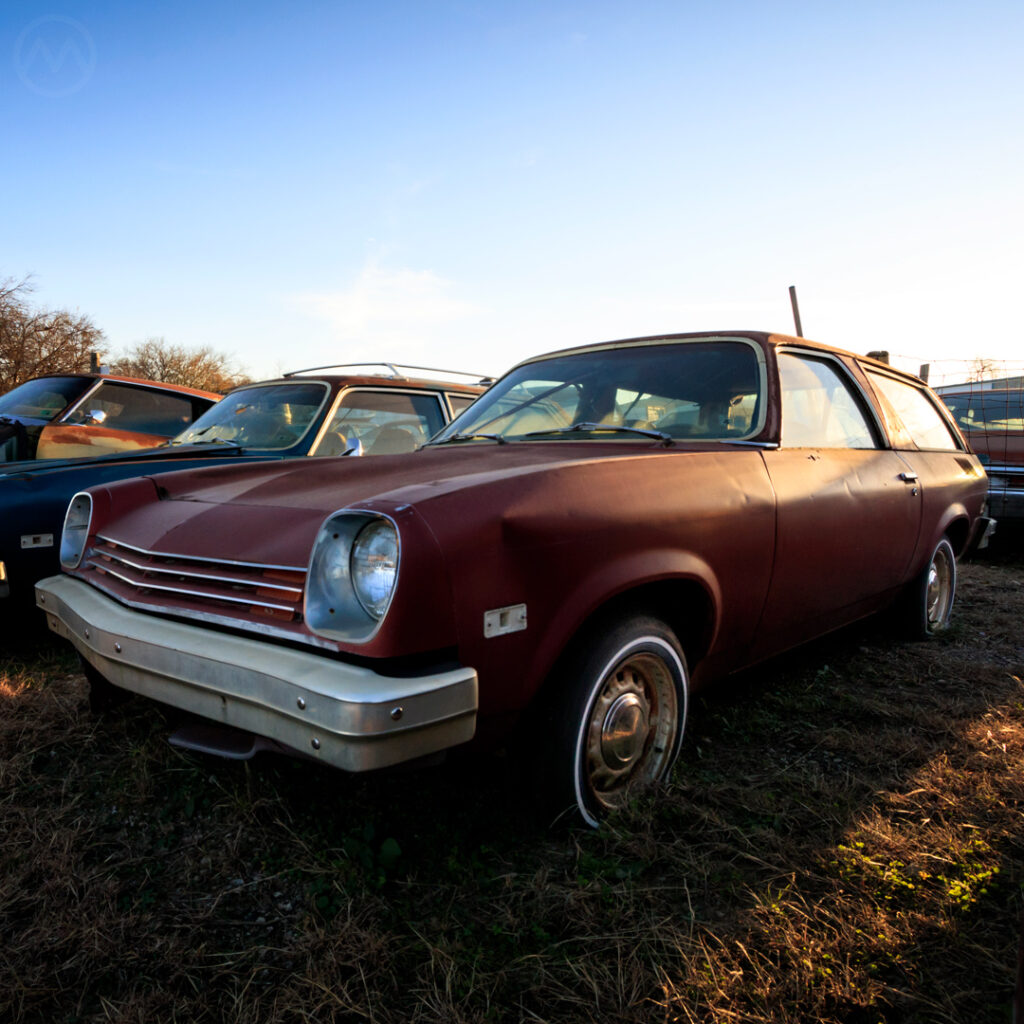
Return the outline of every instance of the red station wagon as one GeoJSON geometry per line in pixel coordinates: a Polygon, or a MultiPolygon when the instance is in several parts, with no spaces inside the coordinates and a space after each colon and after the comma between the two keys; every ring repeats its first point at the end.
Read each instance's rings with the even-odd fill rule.
{"type": "Polygon", "coordinates": [[[510,744],[541,800],[593,824],[636,791],[666,778],[680,748],[690,693],[707,682],[896,603],[909,635],[923,638],[946,629],[954,599],[957,556],[982,543],[992,523],[981,515],[988,481],[942,404],[923,382],[880,363],[798,338],[739,331],[644,338],[560,351],[520,363],[419,452],[370,460],[328,459],[316,463],[209,469],[91,488],[71,501],[62,538],[63,574],[40,582],[36,597],[52,628],[76,645],[99,694],[123,687],[206,719],[177,738],[184,745],[243,756],[270,744],[353,772],[378,768],[467,744],[510,744]]]}
{"type": "Polygon", "coordinates": [[[942,400],[950,409],[958,426],[985,467],[989,477],[989,504],[992,515],[998,520],[1024,520],[1024,387],[993,387],[982,384],[968,385],[960,387],[943,387],[940,393],[942,400]]]}

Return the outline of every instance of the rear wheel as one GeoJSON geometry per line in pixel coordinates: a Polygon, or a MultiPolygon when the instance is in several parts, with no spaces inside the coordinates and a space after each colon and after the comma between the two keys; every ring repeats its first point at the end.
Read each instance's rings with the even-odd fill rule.
{"type": "Polygon", "coordinates": [[[550,721],[552,735],[546,740],[547,765],[545,786],[556,811],[563,812],[568,808],[594,828],[606,813],[623,808],[633,796],[667,778],[678,753],[685,724],[687,700],[686,660],[674,634],[662,621],[638,614],[610,630],[594,630],[560,670],[552,686],[561,688],[550,721]]]}
{"type": "Polygon", "coordinates": [[[924,640],[942,633],[949,628],[951,614],[954,603],[957,577],[956,557],[949,539],[944,536],[938,543],[924,569],[908,586],[903,599],[903,615],[904,631],[910,639],[924,640]]]}

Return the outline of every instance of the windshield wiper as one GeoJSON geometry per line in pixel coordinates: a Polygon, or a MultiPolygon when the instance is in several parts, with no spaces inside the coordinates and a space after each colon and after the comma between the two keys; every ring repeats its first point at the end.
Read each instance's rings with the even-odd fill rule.
{"type": "Polygon", "coordinates": [[[565,426],[532,431],[521,436],[525,438],[556,434],[594,431],[625,432],[632,433],[659,440],[667,446],[674,445],[675,441],[670,434],[652,429],[584,421],[565,426]]]}
{"type": "Polygon", "coordinates": [[[219,444],[228,445],[237,448],[243,447],[238,442],[218,437],[214,437],[201,440],[198,437],[185,440],[176,440],[168,443],[169,446],[192,445],[200,445],[219,444]]]}
{"type": "Polygon", "coordinates": [[[500,444],[507,444],[507,439],[500,435],[492,433],[483,433],[467,432],[465,433],[457,433],[440,440],[427,442],[428,445],[440,444],[444,444],[452,442],[474,440],[479,439],[488,440],[492,440],[500,444]]]}

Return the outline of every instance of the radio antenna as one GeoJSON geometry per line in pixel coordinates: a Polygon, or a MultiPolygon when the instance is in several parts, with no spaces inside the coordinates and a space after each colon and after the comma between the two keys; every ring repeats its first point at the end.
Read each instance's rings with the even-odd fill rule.
{"type": "Polygon", "coordinates": [[[789,286],[789,292],[795,326],[796,336],[803,337],[802,327],[795,285],[789,286]]]}

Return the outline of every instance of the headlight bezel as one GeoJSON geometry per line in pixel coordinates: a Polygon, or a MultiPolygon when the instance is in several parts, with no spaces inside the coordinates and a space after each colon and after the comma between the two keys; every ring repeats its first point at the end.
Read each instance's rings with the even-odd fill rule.
{"type": "Polygon", "coordinates": [[[329,516],[320,527],[313,546],[308,567],[303,612],[306,626],[319,636],[346,643],[364,644],[374,638],[384,622],[393,603],[401,576],[402,545],[401,532],[393,518],[381,512],[356,509],[342,509],[329,516]],[[357,589],[353,576],[352,558],[360,535],[370,527],[386,525],[394,536],[395,564],[393,582],[386,598],[379,603],[379,615],[368,609],[357,589]]]}
{"type": "Polygon", "coordinates": [[[88,544],[94,510],[92,495],[83,491],[75,494],[70,501],[66,512],[60,540],[59,559],[62,568],[69,571],[76,569],[80,566],[88,544]]]}

